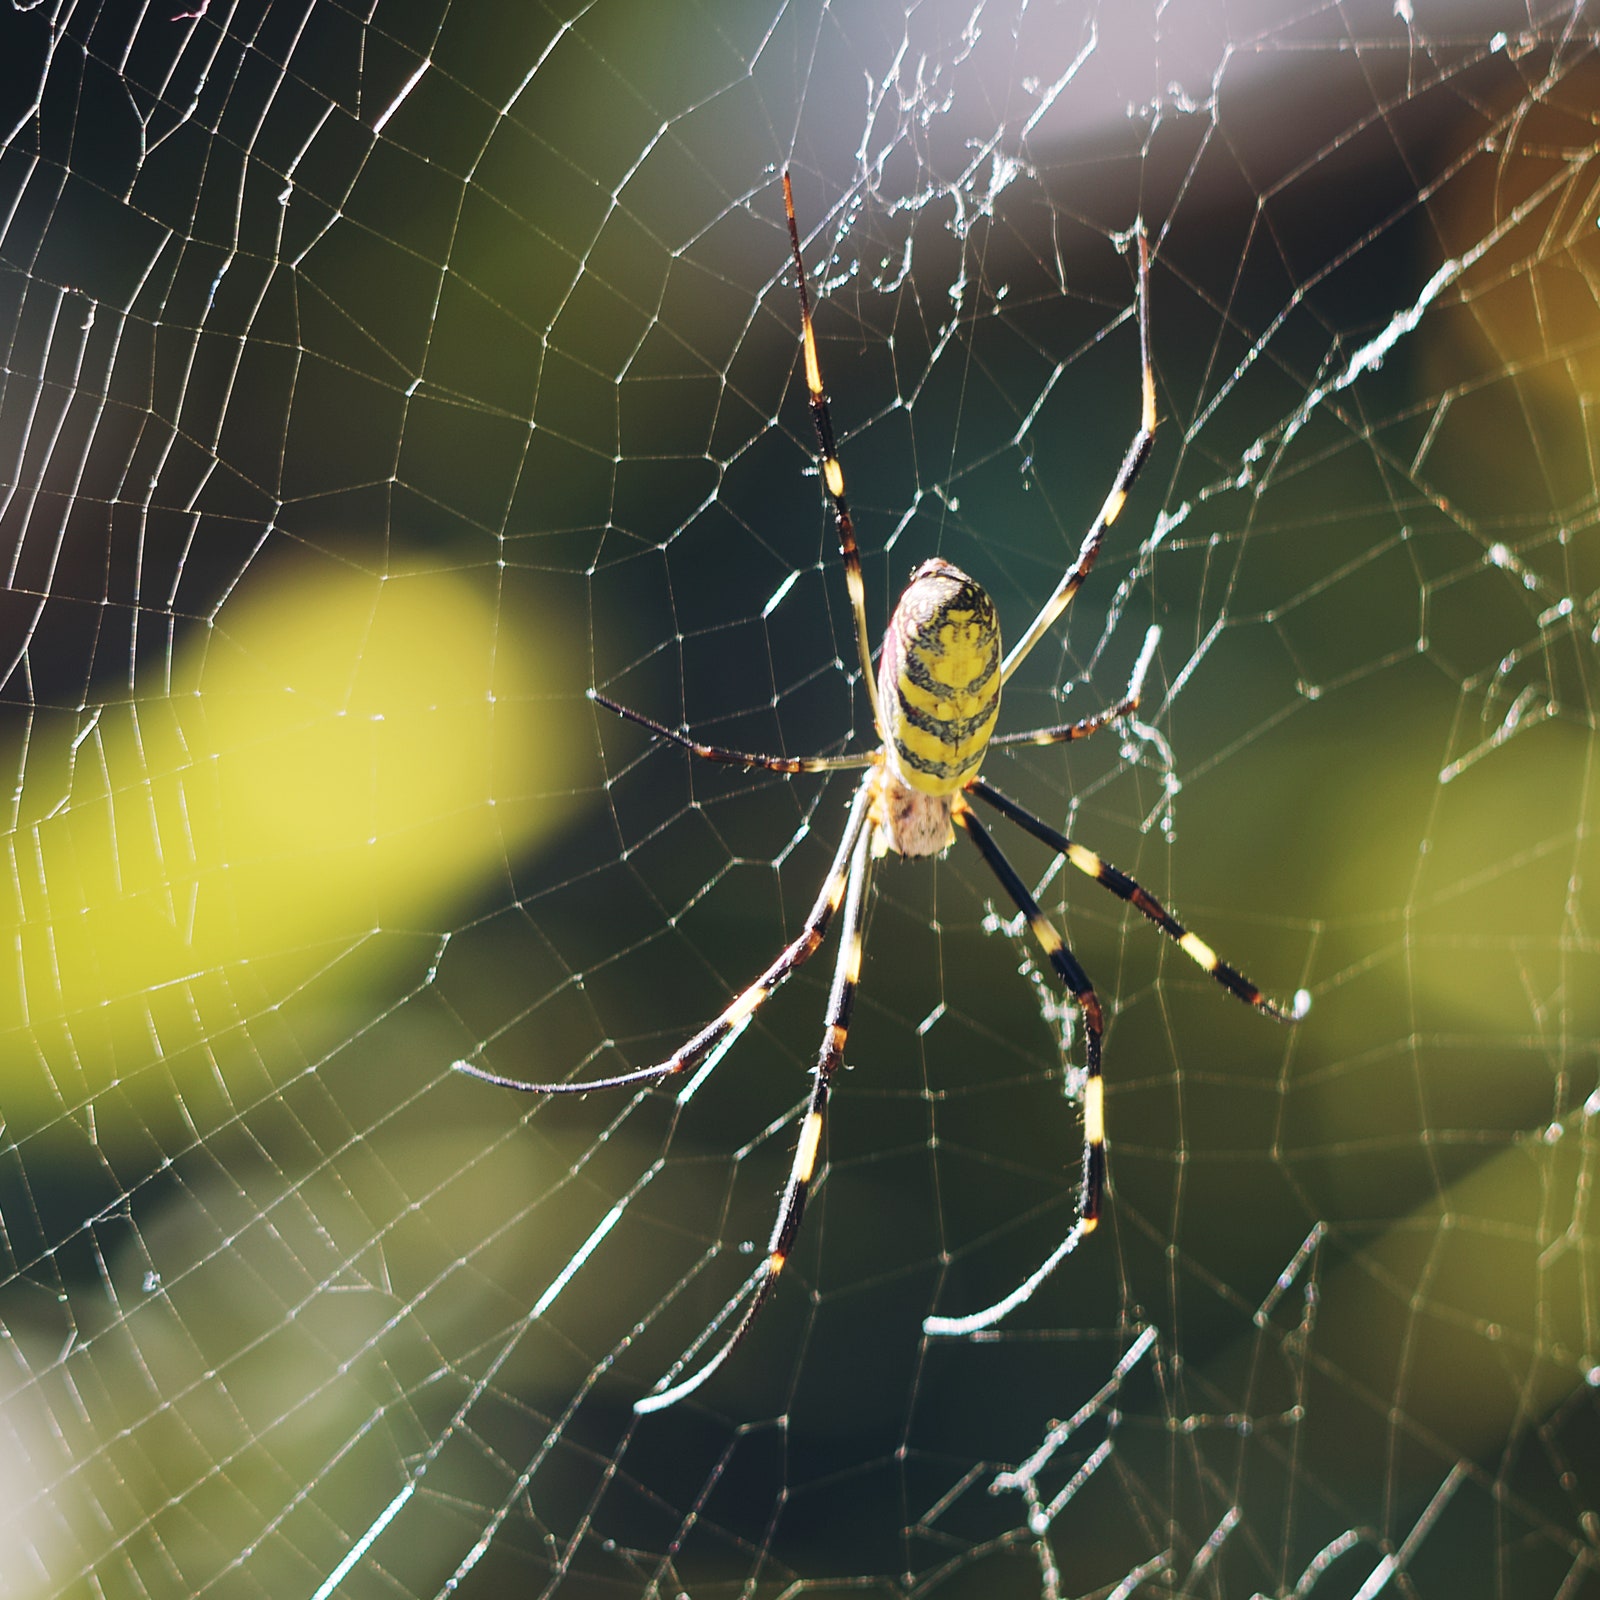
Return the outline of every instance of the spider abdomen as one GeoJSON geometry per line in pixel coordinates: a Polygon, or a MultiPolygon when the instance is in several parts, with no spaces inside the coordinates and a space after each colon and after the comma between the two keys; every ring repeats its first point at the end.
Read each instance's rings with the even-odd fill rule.
{"type": "Polygon", "coordinates": [[[890,764],[904,785],[931,796],[953,795],[978,771],[995,725],[999,709],[1001,650],[995,605],[981,585],[948,562],[934,558],[917,567],[890,620],[880,657],[878,683],[890,764]]]}
{"type": "Polygon", "coordinates": [[[879,661],[878,690],[884,725],[886,759],[877,817],[891,849],[908,856],[936,855],[950,843],[953,798],[978,771],[997,720],[1000,693],[1001,646],[996,608],[982,586],[948,562],[933,558],[916,569],[890,620],[879,661]]]}

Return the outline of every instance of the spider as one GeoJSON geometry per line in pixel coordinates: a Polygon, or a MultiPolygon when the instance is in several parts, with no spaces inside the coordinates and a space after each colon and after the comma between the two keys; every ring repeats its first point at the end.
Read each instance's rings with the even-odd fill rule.
{"type": "Polygon", "coordinates": [[[741,1345],[769,1298],[794,1244],[815,1174],[830,1090],[842,1062],[861,968],[863,935],[875,862],[891,851],[905,857],[939,856],[964,831],[1022,916],[1082,1016],[1086,1058],[1082,1105],[1084,1142],[1076,1221],[1066,1238],[1022,1285],[987,1309],[964,1317],[927,1317],[923,1329],[930,1335],[965,1334],[992,1325],[1024,1301],[1099,1222],[1106,1171],[1101,1006],[1086,972],[975,813],[971,801],[982,801],[1147,917],[1233,996],[1280,1022],[1287,1014],[1128,875],[1020,807],[979,775],[986,752],[994,746],[1049,745],[1085,738],[1135,712],[1160,630],[1150,629],[1124,697],[1112,707],[1069,724],[995,736],[1001,689],[1065,610],[1086,578],[1152,447],[1157,416],[1149,333],[1149,246],[1138,226],[1137,310],[1141,368],[1140,422],[1111,488],[1074,561],[1020,639],[1002,656],[996,607],[980,584],[949,562],[934,557],[917,567],[893,610],[875,671],[867,626],[862,567],[822,378],[789,173],[781,184],[799,300],[805,374],[824,487],[838,534],[862,672],[880,744],[868,753],[792,758],[742,752],[700,742],[590,690],[599,705],[703,760],[788,775],[865,769],[828,874],[800,933],[713,1021],[661,1063],[601,1079],[535,1085],[462,1062],[459,1069],[501,1087],[547,1094],[585,1093],[666,1079],[720,1056],[777,988],[817,951],[842,905],[843,928],[810,1095],[767,1251],[760,1265],[685,1356],[634,1408],[639,1414],[664,1409],[699,1389],[741,1345]],[[718,1350],[686,1379],[671,1381],[744,1303],[744,1310],[718,1350]]]}

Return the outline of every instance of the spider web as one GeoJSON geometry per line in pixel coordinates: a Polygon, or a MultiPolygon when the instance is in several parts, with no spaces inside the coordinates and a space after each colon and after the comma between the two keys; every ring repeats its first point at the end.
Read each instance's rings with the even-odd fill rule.
{"type": "Polygon", "coordinates": [[[1593,844],[1600,591],[1595,23],[1582,4],[1139,2],[509,6],[207,3],[193,11],[37,2],[9,10],[0,164],[5,718],[11,935],[0,1144],[0,1594],[21,1596],[834,1595],[1600,1596],[1600,1350],[1591,1200],[1600,1090],[1593,844]],[[1138,419],[1131,230],[1148,229],[1160,426],[1154,455],[1089,584],[1006,690],[1006,730],[1082,717],[1119,696],[1150,625],[1163,630],[1138,717],[1079,746],[992,754],[997,785],[1139,878],[1270,993],[1314,1000],[1291,1028],[1249,1014],[1126,908],[1010,830],[998,833],[1106,1001],[1110,1188],[1104,1225],[1022,1309],[979,1339],[929,1339],[920,1324],[994,1301],[1044,1259],[1073,1223],[1082,1038],[976,855],[880,865],[858,1013],[803,1234],[774,1301],[737,1357],[687,1403],[641,1419],[630,1408],[699,1341],[760,1258],[819,1040],[831,950],[806,967],[691,1084],[573,1099],[510,1096],[452,1070],[460,1060],[533,1081],[620,1073],[670,1054],[795,934],[836,847],[852,780],[746,774],[694,763],[585,701],[590,687],[721,744],[799,754],[869,745],[848,603],[812,456],[778,173],[791,169],[876,630],[912,565],[937,552],[981,578],[1014,639],[1072,558],[1138,419]]]}

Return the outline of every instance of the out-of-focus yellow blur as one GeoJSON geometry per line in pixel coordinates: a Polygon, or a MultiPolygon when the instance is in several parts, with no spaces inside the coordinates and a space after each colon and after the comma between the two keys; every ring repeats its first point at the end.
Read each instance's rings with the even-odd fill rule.
{"type": "MultiPolygon", "coordinates": [[[[570,814],[585,752],[576,716],[582,699],[555,689],[571,662],[556,618],[519,616],[498,596],[447,572],[386,573],[302,566],[250,581],[178,654],[170,695],[105,706],[85,726],[40,722],[32,733],[6,911],[14,957],[2,994],[7,1026],[26,1027],[38,1050],[32,1061],[14,1054],[5,1072],[8,1114],[76,1104],[119,1076],[118,1060],[147,1061],[153,1036],[165,1061],[278,1004],[334,962],[382,957],[385,934],[447,927],[459,903],[570,814]]],[[[170,1098],[170,1080],[150,1073],[150,1099],[170,1098]]],[[[122,1084],[148,1120],[135,1078],[122,1084]]]]}

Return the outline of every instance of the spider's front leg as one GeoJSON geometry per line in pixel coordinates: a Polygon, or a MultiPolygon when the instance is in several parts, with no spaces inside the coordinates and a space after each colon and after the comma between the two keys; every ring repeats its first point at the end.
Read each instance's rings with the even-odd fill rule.
{"type": "Polygon", "coordinates": [[[841,945],[835,967],[822,1044],[795,1153],[764,1261],[717,1320],[720,1325],[747,1293],[751,1299],[724,1345],[688,1379],[659,1389],[635,1403],[634,1412],[642,1414],[666,1408],[698,1389],[725,1363],[743,1341],[772,1293],[799,1231],[818,1159],[830,1086],[842,1063],[861,967],[865,915],[873,863],[874,827],[862,827],[851,851],[841,945]]]}
{"type": "MultiPolygon", "coordinates": [[[[1105,1177],[1104,1090],[1101,1069],[1103,1014],[1087,975],[1000,850],[968,808],[957,808],[957,817],[1026,920],[1054,970],[1076,1000],[1085,1023],[1086,1071],[1083,1104],[1084,1134],[1083,1173],[1076,1220],[1062,1242],[1022,1284],[988,1308],[962,1317],[929,1316],[923,1320],[924,1333],[935,1336],[961,1336],[988,1329],[1027,1301],[1056,1268],[1098,1224],[1105,1177]]],[[[1127,874],[1055,830],[977,777],[966,789],[1061,854],[1073,866],[1141,912],[1172,938],[1189,958],[1238,999],[1277,1021],[1298,1021],[1310,1007],[1309,995],[1301,990],[1288,1010],[1270,1001],[1256,985],[1174,918],[1164,905],[1127,874]]]]}
{"type": "Polygon", "coordinates": [[[606,1078],[554,1083],[531,1083],[494,1072],[465,1060],[454,1062],[455,1070],[500,1087],[547,1094],[574,1094],[629,1086],[674,1076],[694,1067],[745,1025],[766,1001],[820,946],[845,893],[850,860],[860,837],[871,832],[869,813],[875,790],[870,777],[858,789],[841,842],[823,885],[801,931],[759,977],[736,996],[715,1019],[663,1062],[606,1078]]]}

